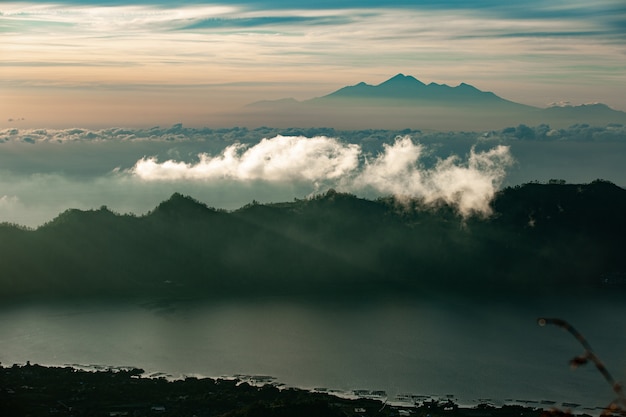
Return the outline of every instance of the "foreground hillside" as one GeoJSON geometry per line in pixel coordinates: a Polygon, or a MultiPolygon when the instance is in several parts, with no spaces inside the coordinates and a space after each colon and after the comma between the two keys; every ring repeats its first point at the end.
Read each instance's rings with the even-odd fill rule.
{"type": "Polygon", "coordinates": [[[233,212],[212,209],[191,198],[176,193],[145,216],[117,215],[104,207],[91,211],[69,210],[35,231],[8,224],[0,225],[0,295],[4,298],[20,296],[156,296],[179,297],[250,296],[266,294],[333,296],[393,293],[457,292],[462,294],[512,292],[522,294],[587,290],[591,288],[624,288],[626,265],[623,256],[626,240],[626,191],[610,183],[597,180],[589,185],[551,184],[529,184],[500,191],[492,203],[493,214],[487,218],[461,218],[449,206],[425,207],[417,201],[399,202],[391,198],[369,201],[331,190],[313,199],[266,205],[253,203],[233,212]]]}
{"type": "Polygon", "coordinates": [[[168,381],[164,378],[147,378],[141,369],[110,369],[94,372],[71,368],[46,367],[29,363],[24,366],[0,367],[0,412],[6,417],[31,415],[42,416],[70,415],[75,416],[176,416],[185,415],[239,417],[274,417],[295,416],[360,417],[371,416],[392,417],[396,416],[503,417],[515,415],[521,417],[534,417],[554,415],[537,408],[509,405],[497,408],[484,402],[472,408],[460,407],[450,399],[444,400],[426,399],[414,405],[392,405],[382,401],[382,397],[374,398],[359,397],[350,399],[339,397],[326,392],[310,392],[293,388],[281,388],[269,383],[261,385],[238,379],[219,379],[188,377],[183,380],[168,381]]]}

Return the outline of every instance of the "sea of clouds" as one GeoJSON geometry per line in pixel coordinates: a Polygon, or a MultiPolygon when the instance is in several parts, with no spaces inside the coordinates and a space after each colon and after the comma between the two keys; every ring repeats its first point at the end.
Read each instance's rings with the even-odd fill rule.
{"type": "Polygon", "coordinates": [[[68,208],[93,209],[105,205],[116,212],[140,214],[146,213],[175,192],[186,194],[217,208],[236,209],[254,200],[264,203],[286,201],[322,193],[331,188],[366,198],[394,195],[400,200],[419,199],[427,203],[444,201],[455,206],[461,216],[490,214],[489,203],[499,188],[511,184],[511,179],[584,178],[587,182],[597,178],[623,177],[624,127],[595,128],[580,126],[556,132],[545,126],[511,128],[496,132],[425,133],[416,131],[336,131],[329,129],[197,129],[177,125],[167,128],[135,129],[0,129],[0,221],[35,227],[49,221],[68,208]],[[583,135],[594,135],[595,141],[577,140],[583,135]],[[553,138],[575,138],[570,141],[553,138]]]}

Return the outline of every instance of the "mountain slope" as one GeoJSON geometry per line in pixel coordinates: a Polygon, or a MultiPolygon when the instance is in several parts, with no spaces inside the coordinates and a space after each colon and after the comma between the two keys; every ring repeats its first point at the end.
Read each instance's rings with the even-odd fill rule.
{"type": "Polygon", "coordinates": [[[626,190],[600,180],[589,185],[533,184],[502,190],[493,203],[495,214],[489,218],[460,219],[450,206],[426,207],[416,200],[411,206],[388,199],[370,201],[331,191],[312,199],[269,205],[251,204],[231,213],[211,209],[193,199],[176,194],[145,216],[116,215],[105,208],[90,211],[70,210],[33,232],[5,224],[0,226],[0,298],[79,296],[133,297],[146,296],[198,298],[253,295],[336,296],[387,294],[422,294],[435,291],[463,294],[497,293],[503,295],[587,290],[601,285],[609,276],[611,284],[623,285],[626,272],[623,250],[626,245],[626,190]]]}

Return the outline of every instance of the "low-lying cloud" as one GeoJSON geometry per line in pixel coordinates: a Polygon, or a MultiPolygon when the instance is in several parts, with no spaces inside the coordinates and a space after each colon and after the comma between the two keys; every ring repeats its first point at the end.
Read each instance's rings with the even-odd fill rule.
{"type": "Polygon", "coordinates": [[[0,210],[2,210],[8,208],[12,208],[18,204],[19,204],[19,198],[15,196],[11,195],[3,195],[1,196],[0,197],[0,210]]]}
{"type": "Polygon", "coordinates": [[[429,132],[393,130],[344,131],[325,128],[231,128],[227,129],[189,128],[179,124],[170,127],[86,129],[0,129],[0,221],[36,227],[49,221],[68,208],[93,209],[105,205],[119,213],[144,214],[176,192],[192,196],[212,207],[234,210],[254,200],[264,203],[287,201],[324,192],[331,187],[367,198],[394,195],[401,201],[414,197],[429,202],[446,201],[454,204],[463,215],[475,212],[488,213],[488,202],[496,189],[535,181],[546,182],[551,179],[562,179],[570,183],[586,183],[601,178],[625,187],[626,169],[623,163],[625,127],[620,125],[596,126],[576,125],[566,129],[556,129],[543,125],[532,127],[523,125],[490,132],[429,132]],[[583,166],[576,163],[583,159],[589,162],[583,166]],[[142,162],[144,171],[137,171],[142,162]],[[512,154],[516,163],[511,167],[512,154]]]}
{"type": "Polygon", "coordinates": [[[308,181],[315,182],[340,178],[352,172],[357,168],[360,149],[357,145],[345,144],[327,137],[316,137],[312,138],[277,136],[271,139],[264,139],[252,147],[236,144],[229,146],[218,156],[213,157],[205,153],[199,155],[199,162],[194,164],[170,160],[160,163],[154,158],[144,158],[137,162],[133,170],[136,175],[145,180],[208,180],[231,179],[244,181],[255,180],[278,181],[308,181]]]}
{"type": "Polygon", "coordinates": [[[323,136],[309,138],[301,136],[277,136],[250,146],[236,144],[229,146],[218,155],[200,154],[197,162],[193,163],[171,160],[160,162],[154,157],[141,158],[128,173],[144,181],[196,181],[210,183],[222,181],[243,183],[253,181],[305,184],[309,184],[315,193],[326,187],[334,187],[340,190],[369,195],[393,195],[399,198],[417,198],[429,203],[440,201],[455,205],[463,217],[473,213],[490,214],[489,203],[506,175],[506,169],[514,162],[507,146],[500,145],[486,151],[478,152],[473,148],[465,160],[457,156],[440,159],[433,167],[425,167],[420,161],[427,152],[424,146],[414,142],[407,136],[397,138],[393,144],[384,145],[382,153],[375,155],[365,155],[359,145],[343,143],[337,139],[323,136]]]}
{"type": "Polygon", "coordinates": [[[384,145],[384,152],[370,162],[366,161],[364,168],[355,177],[351,187],[357,189],[372,188],[384,194],[391,194],[401,198],[421,198],[427,203],[442,201],[456,206],[460,213],[465,216],[475,213],[490,214],[489,203],[505,177],[507,168],[512,165],[513,159],[507,146],[500,145],[487,151],[477,153],[473,147],[466,161],[457,156],[451,156],[445,159],[441,159],[431,168],[426,168],[420,164],[420,159],[424,153],[424,147],[411,141],[407,136],[398,140],[392,145],[384,145]]]}

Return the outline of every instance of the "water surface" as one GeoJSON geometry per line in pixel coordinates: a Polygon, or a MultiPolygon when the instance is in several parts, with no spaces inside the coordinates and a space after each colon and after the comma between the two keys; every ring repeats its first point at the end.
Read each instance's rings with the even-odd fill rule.
{"type": "Polygon", "coordinates": [[[162,305],[139,303],[110,304],[93,302],[12,306],[0,310],[0,360],[4,366],[28,361],[45,365],[92,364],[141,367],[149,373],[161,372],[177,377],[185,375],[230,376],[238,374],[269,375],[290,386],[348,391],[362,389],[386,391],[391,400],[402,394],[442,397],[453,394],[460,403],[472,404],[484,398],[497,403],[516,401],[539,401],[573,402],[585,407],[606,406],[613,398],[612,391],[592,365],[573,370],[568,367],[568,360],[584,351],[572,336],[557,327],[538,327],[535,320],[539,316],[554,316],[567,319],[586,335],[595,350],[619,380],[624,380],[626,373],[626,305],[618,301],[553,298],[539,302],[517,303],[456,300],[394,299],[345,303],[333,302],[316,303],[279,300],[236,301],[162,305]]]}

